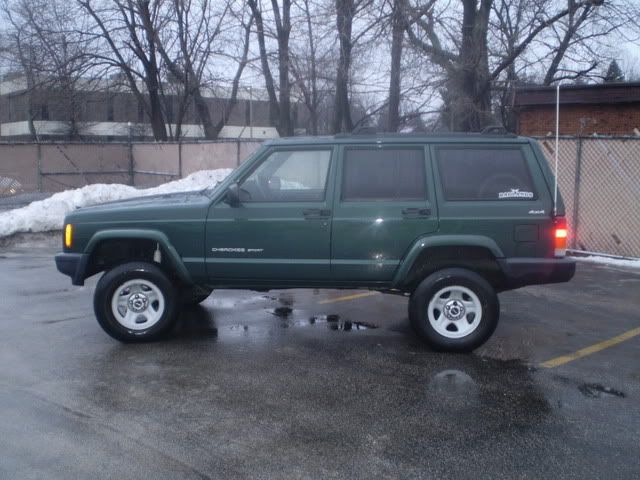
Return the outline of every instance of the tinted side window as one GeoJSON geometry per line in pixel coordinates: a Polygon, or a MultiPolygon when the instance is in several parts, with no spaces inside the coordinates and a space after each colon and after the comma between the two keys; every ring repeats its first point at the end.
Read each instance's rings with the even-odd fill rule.
{"type": "Polygon", "coordinates": [[[487,148],[439,148],[436,154],[443,190],[446,200],[453,201],[478,200],[497,200],[501,201],[516,200],[531,200],[537,198],[523,152],[518,148],[509,149],[487,148]]]}
{"type": "Polygon", "coordinates": [[[240,185],[240,194],[242,202],[285,202],[289,201],[316,202],[324,200],[328,173],[331,156],[331,150],[300,150],[298,151],[277,151],[270,154],[240,185]]]}
{"type": "Polygon", "coordinates": [[[419,148],[392,148],[386,149],[372,148],[345,149],[343,174],[342,199],[346,201],[362,201],[385,200],[397,201],[408,200],[426,200],[426,186],[424,152],[419,148]]]}

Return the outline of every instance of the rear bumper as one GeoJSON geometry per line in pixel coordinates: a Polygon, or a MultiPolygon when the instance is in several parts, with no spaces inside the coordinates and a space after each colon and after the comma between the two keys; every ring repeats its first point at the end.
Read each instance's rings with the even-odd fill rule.
{"type": "Polygon", "coordinates": [[[551,259],[535,258],[515,258],[513,259],[503,259],[499,260],[505,279],[505,290],[531,285],[567,282],[573,278],[576,268],[576,261],[566,258],[551,259]]]}
{"type": "Polygon", "coordinates": [[[55,261],[58,271],[70,277],[73,285],[77,285],[79,286],[84,285],[85,276],[84,275],[88,258],[88,254],[78,253],[60,253],[55,256],[55,261]]]}

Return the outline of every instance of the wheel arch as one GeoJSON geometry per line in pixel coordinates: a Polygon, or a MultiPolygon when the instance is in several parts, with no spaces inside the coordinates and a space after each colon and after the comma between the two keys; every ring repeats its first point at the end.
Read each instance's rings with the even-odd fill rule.
{"type": "Polygon", "coordinates": [[[422,237],[415,241],[404,257],[392,281],[392,288],[399,290],[411,292],[423,278],[436,271],[445,268],[464,268],[479,274],[488,280],[495,289],[500,290],[505,279],[498,259],[504,258],[503,252],[494,240],[488,237],[473,235],[444,235],[435,237],[431,236],[422,237]]]}
{"type": "Polygon", "coordinates": [[[79,267],[79,271],[75,274],[78,280],[83,280],[103,270],[105,266],[112,267],[124,261],[144,260],[153,261],[153,253],[156,247],[160,248],[162,260],[159,266],[167,272],[173,274],[180,282],[191,286],[193,282],[177,251],[168,238],[163,232],[157,230],[137,229],[111,229],[99,231],[93,235],[87,244],[83,253],[84,260],[79,267]],[[112,262],[101,263],[100,255],[104,255],[109,246],[126,246],[137,251],[145,251],[145,257],[123,254],[112,262]],[[147,258],[150,252],[151,258],[147,258]]]}

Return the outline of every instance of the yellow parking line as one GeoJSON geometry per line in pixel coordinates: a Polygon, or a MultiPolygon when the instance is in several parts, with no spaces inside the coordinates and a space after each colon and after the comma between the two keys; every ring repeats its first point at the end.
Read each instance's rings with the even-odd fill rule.
{"type": "Polygon", "coordinates": [[[622,334],[607,340],[595,344],[577,351],[571,354],[560,356],[541,363],[540,366],[544,368],[553,368],[562,365],[608,348],[623,342],[636,336],[640,335],[640,328],[636,328],[622,334]]]}
{"type": "Polygon", "coordinates": [[[318,302],[320,304],[326,304],[357,299],[371,296],[379,294],[373,290],[372,292],[367,292],[338,297],[331,298],[323,300],[318,302]]]}

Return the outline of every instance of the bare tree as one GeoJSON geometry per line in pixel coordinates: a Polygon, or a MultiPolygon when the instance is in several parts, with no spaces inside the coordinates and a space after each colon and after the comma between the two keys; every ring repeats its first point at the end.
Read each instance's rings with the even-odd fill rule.
{"type": "Polygon", "coordinates": [[[292,34],[299,32],[298,36],[292,38],[293,42],[290,52],[290,66],[295,88],[292,93],[305,106],[309,116],[308,129],[311,134],[318,134],[321,130],[320,126],[322,114],[321,110],[327,96],[331,94],[335,78],[327,72],[333,72],[335,63],[332,39],[333,35],[331,14],[325,2],[315,6],[310,0],[300,0],[298,7],[301,11],[300,23],[292,29],[292,34]]]}
{"type": "Polygon", "coordinates": [[[275,0],[271,0],[271,10],[265,12],[258,0],[246,0],[252,11],[255,21],[262,71],[269,100],[271,121],[275,124],[278,131],[282,136],[293,136],[293,125],[291,119],[291,85],[289,76],[290,68],[290,52],[289,41],[291,30],[291,0],[282,0],[282,6],[275,0]],[[267,49],[267,41],[266,20],[271,21],[274,28],[270,32],[277,42],[277,62],[279,86],[277,93],[271,69],[269,53],[267,49]]]}
{"type": "MultiPolygon", "coordinates": [[[[241,57],[237,59],[237,70],[232,83],[231,95],[220,121],[214,123],[209,107],[203,93],[205,87],[208,69],[218,56],[218,48],[224,49],[224,45],[218,45],[222,31],[229,23],[237,21],[241,24],[246,37],[251,27],[251,17],[248,22],[232,10],[231,1],[218,6],[209,0],[172,0],[166,8],[165,18],[156,34],[155,39],[158,51],[168,71],[179,86],[180,94],[175,95],[180,99],[176,119],[175,137],[180,137],[182,120],[189,105],[193,104],[199,121],[203,128],[205,139],[216,139],[237,101],[237,93],[240,77],[247,63],[248,40],[244,39],[241,57]]],[[[222,40],[230,43],[229,37],[222,40]]]]}
{"type": "Polygon", "coordinates": [[[80,117],[85,95],[88,91],[95,91],[97,86],[86,78],[88,72],[98,73],[91,55],[91,40],[78,33],[77,28],[82,26],[82,19],[74,5],[57,0],[48,1],[40,0],[5,0],[2,5],[5,18],[9,26],[8,39],[11,43],[11,59],[15,70],[22,73],[27,84],[28,118],[29,129],[32,136],[37,139],[37,130],[34,123],[36,116],[48,113],[49,103],[54,107],[59,121],[64,121],[65,126],[59,131],[58,135],[73,139],[82,135],[78,121],[80,117]]]}
{"type": "Polygon", "coordinates": [[[491,94],[492,84],[521,57],[534,41],[557,22],[587,6],[598,7],[603,0],[570,1],[565,7],[558,7],[555,2],[533,2],[534,12],[518,40],[509,51],[502,51],[490,63],[489,37],[494,0],[461,0],[461,16],[451,15],[435,0],[425,0],[411,5],[407,15],[407,32],[412,43],[442,69],[447,79],[447,96],[445,100],[452,116],[451,126],[456,130],[476,131],[492,122],[491,94]],[[456,21],[460,21],[459,27],[455,28],[456,21]]]}
{"type": "Polygon", "coordinates": [[[154,138],[159,141],[166,141],[168,137],[165,115],[161,95],[161,79],[157,49],[155,40],[163,2],[147,0],[105,0],[98,2],[91,0],[76,0],[94,21],[95,36],[102,39],[104,50],[95,52],[95,56],[106,65],[119,69],[128,87],[143,107],[149,118],[154,138]],[[143,82],[145,89],[140,88],[139,82],[143,82]]]}

